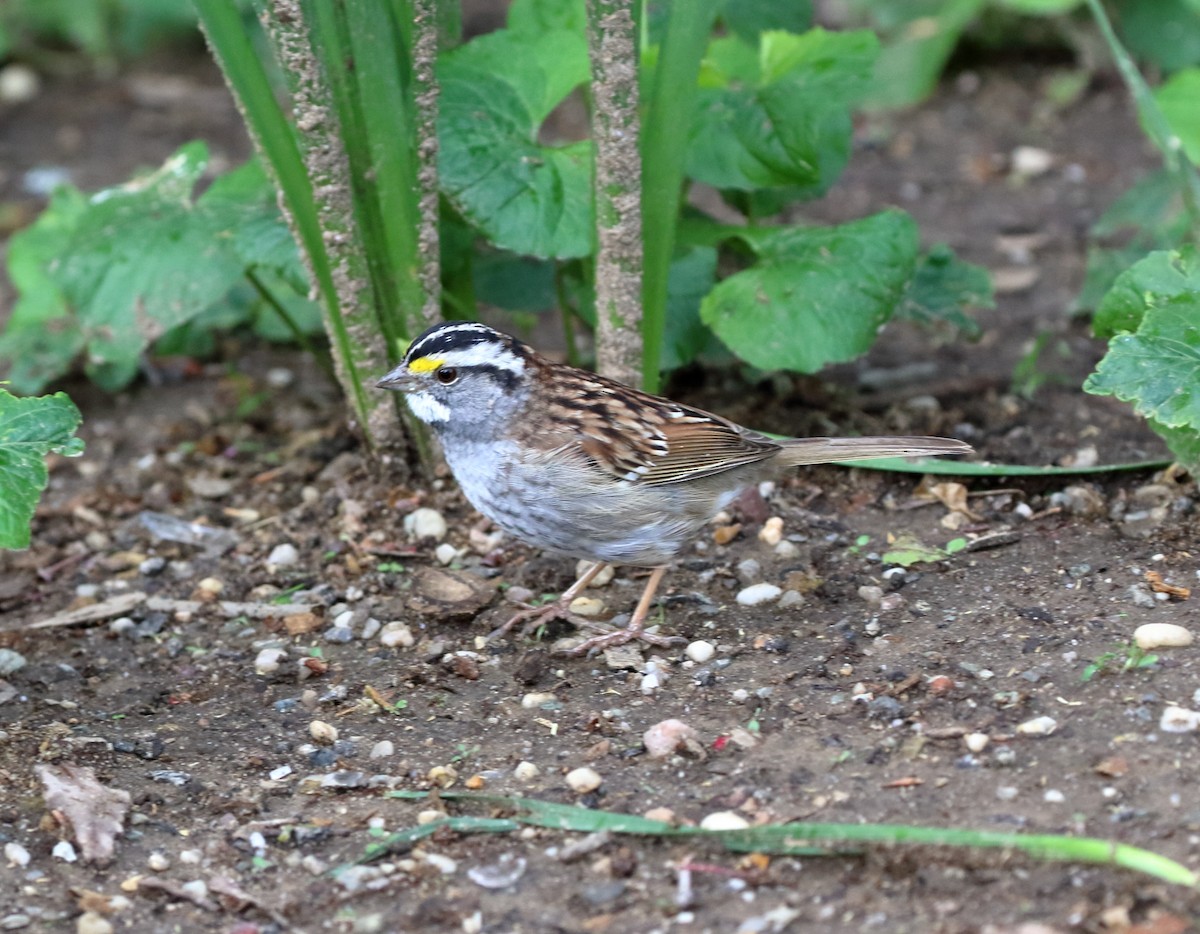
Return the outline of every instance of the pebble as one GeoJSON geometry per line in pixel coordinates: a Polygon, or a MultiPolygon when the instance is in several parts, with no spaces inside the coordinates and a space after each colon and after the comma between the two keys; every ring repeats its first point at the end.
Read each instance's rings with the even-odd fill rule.
{"type": "Polygon", "coordinates": [[[142,561],[138,566],[139,573],[144,576],[153,576],[162,572],[165,568],[167,563],[166,559],[160,556],[151,556],[142,561]]]}
{"type": "Polygon", "coordinates": [[[970,752],[978,754],[983,751],[990,744],[990,737],[983,733],[975,732],[964,735],[964,742],[970,752]]]}
{"type": "Polygon", "coordinates": [[[52,850],[52,855],[56,858],[65,862],[72,863],[78,859],[74,846],[68,841],[64,840],[59,840],[54,846],[52,850]]]}
{"type": "Polygon", "coordinates": [[[331,744],[338,739],[338,731],[336,727],[324,721],[315,720],[310,723],[309,730],[310,735],[315,742],[326,744],[331,744]]]}
{"type": "Polygon", "coordinates": [[[397,647],[412,647],[415,643],[415,637],[407,624],[399,621],[395,621],[384,624],[380,632],[379,641],[385,646],[390,648],[397,647]]]}
{"type": "Polygon", "coordinates": [[[794,543],[786,539],[781,541],[774,547],[773,551],[776,556],[785,559],[793,559],[798,557],[800,553],[799,547],[794,543]]]}
{"type": "Polygon", "coordinates": [[[458,555],[458,549],[453,545],[447,542],[442,542],[435,550],[435,558],[442,565],[447,566],[457,559],[458,555]]]}
{"type": "Polygon", "coordinates": [[[268,675],[276,673],[287,656],[287,650],[278,646],[261,649],[256,657],[254,665],[256,673],[260,675],[268,675]]]}
{"type": "Polygon", "coordinates": [[[779,517],[770,517],[766,521],[758,534],[758,538],[765,544],[772,547],[777,546],[783,539],[783,519],[779,517]]]}
{"type": "Polygon", "coordinates": [[[857,593],[858,597],[869,604],[875,605],[879,605],[882,601],[884,595],[882,588],[872,585],[859,586],[857,593]]]}
{"type": "Polygon", "coordinates": [[[26,658],[17,651],[7,648],[0,648],[0,676],[6,677],[18,671],[26,666],[27,662],[26,658]]]}
{"type": "Polygon", "coordinates": [[[538,777],[540,771],[537,765],[528,761],[521,761],[514,769],[514,777],[523,782],[528,782],[538,777]]]}
{"type": "Polygon", "coordinates": [[[377,619],[369,617],[363,625],[360,636],[364,640],[369,640],[373,638],[378,634],[382,627],[382,623],[377,619]]]}
{"type": "Polygon", "coordinates": [[[594,791],[599,788],[603,780],[599,773],[589,767],[581,767],[568,772],[565,778],[566,783],[571,790],[577,794],[584,794],[594,791]]]}
{"type": "Polygon", "coordinates": [[[671,718],[652,725],[643,733],[643,741],[650,758],[664,758],[673,754],[677,751],[686,751],[690,746],[699,747],[699,735],[694,728],[677,719],[671,718]]]}
{"type": "Polygon", "coordinates": [[[9,842],[5,844],[3,852],[6,860],[13,865],[20,868],[26,867],[30,861],[30,855],[27,849],[19,843],[13,842],[9,842]]]}
{"type": "Polygon", "coordinates": [[[1019,791],[1016,787],[1010,786],[999,786],[996,790],[996,797],[1002,801],[1010,801],[1014,800],[1018,797],[1019,791]]]}
{"type": "Polygon", "coordinates": [[[450,857],[439,854],[425,853],[424,860],[427,864],[432,866],[444,875],[452,875],[457,871],[458,865],[456,861],[450,857]]]}
{"type": "Polygon", "coordinates": [[[758,583],[742,589],[737,595],[736,600],[739,605],[746,606],[758,606],[776,601],[781,595],[783,591],[780,587],[769,583],[758,583]]]}
{"type": "Polygon", "coordinates": [[[522,697],[521,704],[522,708],[527,709],[538,709],[544,704],[557,701],[556,695],[551,692],[531,692],[526,694],[522,697]]]}
{"type": "Polygon", "coordinates": [[[206,882],[200,879],[195,879],[182,884],[181,889],[186,894],[192,899],[198,901],[207,899],[209,893],[209,889],[206,882]]]}
{"type": "Polygon", "coordinates": [[[76,934],[113,934],[114,929],[113,924],[97,912],[88,910],[82,913],[76,920],[76,934]]]}
{"type": "Polygon", "coordinates": [[[197,585],[198,590],[210,595],[215,596],[223,592],[225,586],[222,580],[212,577],[208,577],[199,581],[197,585]]]}
{"type": "Polygon", "coordinates": [[[268,572],[272,572],[276,569],[293,565],[299,561],[299,553],[297,548],[289,543],[281,543],[273,548],[266,561],[268,572]]]}
{"type": "Polygon", "coordinates": [[[786,590],[781,596],[777,605],[781,608],[786,608],[803,605],[805,601],[804,595],[800,591],[794,590],[786,590]]]}
{"type": "Polygon", "coordinates": [[[514,885],[525,873],[527,862],[525,858],[509,853],[504,853],[493,863],[487,865],[470,868],[467,872],[468,877],[476,884],[485,889],[502,889],[514,885]]]}
{"type": "Polygon", "coordinates": [[[573,600],[569,608],[571,612],[580,616],[589,618],[593,618],[602,614],[605,608],[604,602],[598,599],[581,596],[573,600]]]}
{"type": "Polygon", "coordinates": [[[1056,720],[1049,716],[1040,716],[1019,724],[1016,728],[1017,733],[1030,736],[1047,736],[1053,733],[1057,728],[1058,724],[1056,720]]]}
{"type": "Polygon", "coordinates": [[[761,578],[762,574],[762,568],[760,562],[752,558],[741,561],[736,568],[736,573],[739,579],[745,584],[749,584],[761,578]]]}
{"type": "Polygon", "coordinates": [[[1143,650],[1148,650],[1163,647],[1181,647],[1190,646],[1194,640],[1193,633],[1181,626],[1168,623],[1148,623],[1136,628],[1133,635],[1134,642],[1143,650]]]}
{"type": "Polygon", "coordinates": [[[147,864],[150,869],[155,872],[163,872],[170,868],[171,862],[169,858],[161,852],[156,851],[151,853],[147,859],[147,864]]]}
{"type": "Polygon", "coordinates": [[[1200,712],[1172,705],[1168,705],[1164,710],[1160,720],[1160,729],[1169,733],[1186,733],[1200,731],[1200,712]]]}
{"type": "Polygon", "coordinates": [[[1060,804],[1066,801],[1065,794],[1061,791],[1057,789],[1047,789],[1043,795],[1043,800],[1048,803],[1060,804]]]}
{"type": "Polygon", "coordinates": [[[443,789],[452,787],[457,781],[459,776],[456,768],[451,765],[439,765],[431,768],[427,774],[427,778],[430,783],[438,787],[443,789]]]}
{"type": "MultiPolygon", "coordinates": [[[[588,588],[597,588],[604,587],[613,580],[615,572],[612,565],[606,565],[588,584],[588,588]]],[[[581,559],[577,562],[576,571],[576,578],[581,577],[591,566],[594,562],[587,559],[581,559]]]]}
{"type": "Polygon", "coordinates": [[[41,87],[41,79],[35,70],[26,65],[14,62],[6,65],[0,69],[0,101],[13,104],[27,103],[36,97],[41,87]]]}
{"type": "Polygon", "coordinates": [[[446,521],[440,512],[431,508],[423,507],[415,510],[404,518],[403,526],[407,534],[412,538],[418,540],[429,538],[439,541],[445,538],[448,528],[446,521]]]}
{"type": "Polygon", "coordinates": [[[701,821],[699,826],[703,829],[713,831],[740,830],[748,828],[750,824],[743,816],[731,811],[719,811],[708,814],[701,821]]]}
{"type": "Polygon", "coordinates": [[[1128,595],[1131,602],[1136,606],[1151,609],[1157,607],[1157,602],[1154,596],[1147,587],[1141,584],[1134,584],[1128,588],[1128,595]]]}
{"type": "Polygon", "coordinates": [[[669,824],[675,823],[675,812],[668,807],[662,806],[657,806],[646,811],[643,816],[647,819],[658,821],[669,824]]]}
{"type": "Polygon", "coordinates": [[[685,650],[686,657],[699,664],[703,664],[712,658],[715,653],[715,647],[712,643],[702,640],[698,640],[690,643],[685,650]]]}
{"type": "Polygon", "coordinates": [[[18,930],[29,926],[32,922],[32,916],[19,912],[3,916],[0,920],[0,930],[18,930]]]}
{"type": "Polygon", "coordinates": [[[387,758],[393,755],[395,751],[394,744],[391,740],[381,740],[374,744],[369,753],[369,759],[376,759],[387,758]]]}

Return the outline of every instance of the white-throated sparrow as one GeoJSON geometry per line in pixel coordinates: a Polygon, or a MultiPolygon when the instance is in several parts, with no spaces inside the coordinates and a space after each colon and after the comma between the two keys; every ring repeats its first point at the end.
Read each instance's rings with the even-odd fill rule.
{"type": "Polygon", "coordinates": [[[891,437],[770,439],[715,415],[642,392],[587,371],[549,361],[516,339],[477,322],[448,322],[431,327],[413,341],[400,364],[379,381],[379,387],[405,392],[410,410],[436,432],[452,472],[471,504],[506,532],[527,543],[552,552],[596,562],[554,605],[518,613],[502,630],[524,619],[570,616],[566,608],[607,563],[654,568],[628,627],[588,639],[574,650],[579,653],[636,639],[664,645],[668,640],[643,632],[643,624],[662,576],[692,537],[745,488],[785,467],[893,456],[965,454],[972,449],[961,441],[929,437],[891,437]]]}

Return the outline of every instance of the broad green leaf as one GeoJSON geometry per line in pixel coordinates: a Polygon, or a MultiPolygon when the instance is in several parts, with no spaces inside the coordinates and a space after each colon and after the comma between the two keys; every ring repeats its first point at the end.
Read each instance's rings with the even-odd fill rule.
{"type": "Polygon", "coordinates": [[[700,319],[700,305],[715,283],[717,264],[717,250],[711,247],[695,247],[674,257],[669,269],[666,317],[660,366],[664,370],[672,370],[693,361],[713,339],[712,334],[700,319]]]}
{"type": "Polygon", "coordinates": [[[1200,471],[1200,431],[1196,426],[1170,427],[1152,418],[1147,420],[1148,424],[1165,442],[1176,460],[1183,465],[1194,475],[1200,471]]]}
{"type": "Polygon", "coordinates": [[[38,500],[48,481],[48,472],[43,458],[50,452],[76,457],[83,452],[83,442],[73,436],[81,420],[78,410],[66,395],[61,393],[39,398],[18,398],[0,388],[0,548],[19,549],[29,547],[30,525],[38,500]]]}
{"type": "Polygon", "coordinates": [[[13,308],[11,317],[0,338],[0,358],[10,362],[8,377],[14,387],[22,393],[36,393],[53,380],[66,373],[83,349],[85,340],[77,318],[71,315],[61,288],[48,267],[66,248],[87,206],[85,195],[70,186],[63,186],[55,191],[48,206],[32,225],[13,235],[8,247],[8,273],[19,297],[13,308]]]}
{"type": "Polygon", "coordinates": [[[1117,27],[1130,52],[1138,59],[1150,62],[1169,72],[1200,63],[1200,0],[1118,0],[1114,3],[1117,27]]]}
{"type": "Polygon", "coordinates": [[[507,24],[509,30],[530,35],[539,35],[564,30],[570,31],[582,36],[586,36],[587,20],[585,0],[514,0],[508,11],[507,24]]]}
{"type": "Polygon", "coordinates": [[[1200,430],[1200,293],[1189,291],[1147,308],[1137,332],[1117,334],[1110,342],[1109,351],[1083,385],[1086,391],[1101,395],[1112,395],[1133,405],[1136,412],[1169,428],[1200,430]]]}
{"type": "Polygon", "coordinates": [[[593,147],[588,140],[552,148],[538,142],[538,131],[547,116],[573,90],[588,79],[587,41],[575,31],[557,30],[536,35],[503,30],[476,39],[442,57],[438,70],[441,89],[439,120],[439,169],[441,189],[457,210],[501,248],[538,257],[571,258],[591,254],[594,240],[591,184],[593,147]]]}
{"type": "Polygon", "coordinates": [[[1177,72],[1154,92],[1154,97],[1175,134],[1179,137],[1187,155],[1193,164],[1200,164],[1200,68],[1194,67],[1177,72]]]}
{"type": "Polygon", "coordinates": [[[986,269],[960,260],[947,245],[935,245],[921,260],[895,312],[896,317],[912,320],[927,326],[941,322],[952,326],[972,338],[980,336],[979,325],[966,313],[970,308],[994,308],[994,300],[991,279],[986,269]]]}
{"type": "Polygon", "coordinates": [[[1069,12],[1082,5],[1085,0],[999,0],[999,4],[1021,14],[1041,16],[1058,16],[1069,12]]]}
{"type": "Polygon", "coordinates": [[[736,37],[713,40],[701,74],[696,113],[691,126],[686,168],[688,176],[719,188],[749,191],[759,188],[793,187],[808,198],[824,192],[839,174],[848,160],[851,135],[850,108],[863,96],[879,46],[873,34],[866,31],[832,33],[816,28],[802,35],[776,31],[761,34],[757,50],[736,37]]]}
{"type": "Polygon", "coordinates": [[[908,567],[920,563],[933,563],[943,560],[951,554],[949,550],[926,544],[910,534],[903,533],[896,537],[882,557],[883,563],[908,567]]]}
{"type": "Polygon", "coordinates": [[[793,33],[802,33],[811,27],[813,13],[811,0],[724,0],[720,17],[730,31],[747,42],[756,43],[761,33],[774,30],[781,30],[793,33]]]}
{"type": "Polygon", "coordinates": [[[128,383],[136,373],[140,355],[149,344],[219,300],[240,278],[244,269],[231,245],[232,233],[192,203],[191,194],[207,163],[206,147],[200,143],[186,144],[152,175],[93,195],[68,248],[52,270],[70,306],[78,313],[88,344],[88,369],[90,377],[104,388],[115,389],[128,383]]]}
{"type": "Polygon", "coordinates": [[[1112,287],[1100,303],[1092,325],[1097,337],[1107,338],[1121,332],[1132,332],[1138,329],[1147,310],[1182,296],[1200,295],[1200,254],[1195,247],[1188,247],[1178,251],[1160,251],[1152,253],[1118,276],[1112,287]]]}
{"type": "Polygon", "coordinates": [[[731,350],[746,361],[764,370],[787,369],[813,373],[827,364],[851,359],[868,350],[900,299],[916,268],[918,241],[916,225],[904,212],[888,211],[844,225],[826,228],[784,228],[768,239],[757,238],[758,263],[718,284],[701,305],[701,318],[731,350]]]}
{"type": "Polygon", "coordinates": [[[474,258],[470,268],[475,294],[480,302],[508,310],[541,311],[554,307],[558,302],[555,287],[555,271],[553,262],[501,252],[489,252],[474,258]]]}

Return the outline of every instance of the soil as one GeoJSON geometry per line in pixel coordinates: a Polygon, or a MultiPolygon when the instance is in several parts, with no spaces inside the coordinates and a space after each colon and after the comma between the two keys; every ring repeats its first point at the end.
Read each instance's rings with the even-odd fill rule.
{"type": "MultiPolygon", "coordinates": [[[[1133,629],[1150,621],[1196,628],[1191,601],[1150,592],[1147,571],[1186,588],[1200,569],[1192,483],[1148,470],[1090,477],[972,480],[968,516],[924,495],[921,477],[832,468],[803,471],[733,510],[741,533],[714,530],[667,578],[660,631],[714,646],[712,660],[697,663],[680,650],[652,650],[625,664],[553,654],[567,628],[485,642],[517,591],[561,592],[575,568],[510,541],[493,541],[447,477],[417,489],[395,485],[346,431],[336,390],[298,353],[235,344],[200,376],[104,398],[80,383],[67,387],[84,411],[85,458],[56,462],[28,552],[0,555],[0,644],[26,661],[0,681],[0,927],[32,930],[351,931],[1188,931],[1200,908],[1196,893],[1111,866],[1038,863],[1006,851],[868,847],[861,855],[762,858],[691,840],[612,835],[575,854],[581,834],[545,829],[470,835],[444,829],[348,876],[335,874],[389,832],[417,826],[424,812],[503,817],[510,811],[439,798],[443,784],[633,814],[666,808],[681,825],[731,810],[747,821],[862,821],[1096,837],[1146,848],[1200,869],[1197,732],[1172,733],[1159,722],[1169,704],[1200,708],[1197,648],[1161,649],[1155,663],[1122,671],[1133,629]],[[90,767],[101,784],[130,796],[111,860],[86,862],[79,830],[93,819],[47,800],[46,781],[67,765],[90,767]],[[904,535],[937,547],[962,537],[980,546],[896,572],[880,557],[904,535]],[[433,540],[410,541],[403,520],[419,506],[444,516],[454,567],[442,569],[433,540]],[[145,523],[150,513],[226,531],[228,548],[167,540],[145,523]],[[693,728],[697,741],[662,759],[645,754],[643,732],[673,717],[693,728]],[[739,605],[741,588],[762,581],[792,592],[788,604],[739,605]],[[784,555],[758,537],[767,516],[783,519],[784,555]],[[586,766],[601,776],[598,790],[573,792],[566,774],[586,766]],[[390,789],[433,792],[424,802],[387,797],[390,789]]],[[[1103,348],[1066,311],[1081,285],[1087,225],[1154,161],[1121,88],[1102,76],[1075,103],[1055,111],[1045,101],[1046,70],[1012,65],[959,75],[916,112],[863,122],[847,176],[808,216],[842,221],[897,203],[915,216],[925,237],[995,271],[1005,287],[976,344],[894,325],[868,358],[812,380],[692,371],[678,376],[673,393],[757,426],[796,433],[886,431],[953,433],[994,461],[1028,464],[1137,461],[1165,451],[1125,407],[1077,389],[1103,348]],[[1012,372],[1040,331],[1052,336],[1040,364],[1049,378],[1029,399],[1013,392],[1012,372]],[[1053,157],[1046,172],[1022,177],[1011,160],[1016,146],[1035,146],[1053,157]]],[[[140,71],[109,82],[52,81],[33,102],[2,114],[0,200],[31,215],[38,201],[20,190],[27,169],[61,164],[86,188],[117,182],[195,136],[208,138],[220,164],[238,161],[248,149],[216,74],[187,60],[163,78],[140,71]]],[[[624,569],[595,594],[611,613],[629,612],[641,587],[641,573],[624,569]]]]}

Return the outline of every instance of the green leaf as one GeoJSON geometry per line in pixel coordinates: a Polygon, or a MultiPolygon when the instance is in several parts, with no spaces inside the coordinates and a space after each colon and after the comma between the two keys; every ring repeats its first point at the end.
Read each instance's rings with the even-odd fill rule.
{"type": "Polygon", "coordinates": [[[1139,59],[1150,62],[1169,72],[1200,63],[1200,2],[1194,0],[1117,0],[1114,4],[1119,31],[1130,51],[1139,59]]]}
{"type": "Polygon", "coordinates": [[[44,457],[50,452],[75,457],[83,452],[83,442],[73,435],[82,420],[77,408],[64,393],[38,398],[19,398],[0,388],[0,548],[19,549],[29,547],[30,525],[38,500],[49,479],[44,457]]]}
{"type": "Polygon", "coordinates": [[[793,33],[802,33],[811,27],[813,13],[811,0],[724,0],[720,17],[729,30],[747,42],[756,43],[761,33],[774,30],[781,30],[793,33]]]}
{"type": "Polygon", "coordinates": [[[507,24],[510,30],[528,35],[541,35],[562,30],[574,32],[585,37],[587,20],[585,0],[514,0],[508,11],[507,24]]]}
{"type": "Polygon", "coordinates": [[[895,312],[896,317],[911,320],[927,326],[943,323],[949,324],[973,339],[981,334],[978,324],[966,313],[969,308],[994,308],[994,299],[990,275],[985,268],[959,260],[947,245],[935,245],[922,259],[895,312]]]}
{"type": "Polygon", "coordinates": [[[1180,138],[1185,152],[1193,164],[1200,164],[1200,68],[1193,67],[1177,72],[1154,92],[1154,97],[1175,134],[1180,138]]]}
{"type": "Polygon", "coordinates": [[[1108,352],[1085,382],[1084,389],[1090,393],[1114,396],[1133,405],[1137,413],[1171,428],[1200,429],[1200,293],[1191,292],[1148,306],[1137,332],[1119,334],[1111,340],[1108,352]]]}
{"type": "Polygon", "coordinates": [[[1200,431],[1195,426],[1177,427],[1168,426],[1150,417],[1147,421],[1152,430],[1164,440],[1176,460],[1185,467],[1195,476],[1200,470],[1200,431]]]}
{"type": "MultiPolygon", "coordinates": [[[[920,563],[934,563],[945,559],[951,553],[949,549],[942,549],[936,546],[929,545],[908,534],[904,533],[896,537],[882,557],[883,563],[908,567],[920,563]]],[[[954,550],[961,550],[961,545],[954,550]]]]}
{"type": "Polygon", "coordinates": [[[888,211],[840,226],[808,229],[784,228],[768,238],[757,237],[753,247],[760,256],[756,265],[721,282],[701,304],[701,318],[731,350],[747,362],[766,370],[783,368],[813,373],[829,363],[848,360],[866,351],[892,313],[916,267],[918,240],[916,225],[904,212],[888,211]]]}
{"type": "Polygon", "coordinates": [[[848,161],[851,136],[850,108],[863,96],[878,49],[877,39],[868,31],[832,33],[816,28],[802,35],[780,32],[762,33],[757,50],[735,37],[713,40],[701,74],[701,84],[689,138],[687,175],[718,188],[750,191],[759,188],[796,187],[801,195],[811,198],[827,190],[848,161]]]}
{"type": "Polygon", "coordinates": [[[711,247],[695,247],[675,257],[670,265],[668,279],[668,294],[661,360],[661,369],[667,370],[675,369],[694,360],[712,340],[712,334],[700,319],[700,309],[702,301],[712,288],[715,281],[717,266],[717,250],[711,247]]]}
{"type": "Polygon", "coordinates": [[[1092,327],[1097,337],[1107,338],[1121,332],[1132,332],[1138,329],[1147,310],[1181,296],[1200,294],[1200,254],[1193,246],[1179,251],[1160,251],[1152,253],[1118,276],[1112,287],[1102,300],[1097,310],[1092,327]]]}
{"type": "Polygon", "coordinates": [[[501,248],[538,257],[573,258],[591,254],[594,240],[591,183],[593,146],[588,140],[557,147],[540,145],[537,132],[548,115],[574,89],[588,80],[587,42],[575,31],[556,30],[540,34],[504,30],[480,37],[442,57],[438,70],[441,89],[439,123],[439,171],[442,190],[457,210],[501,248]]]}
{"type": "Polygon", "coordinates": [[[555,271],[553,262],[501,252],[489,252],[474,258],[471,269],[474,290],[480,302],[509,310],[537,312],[552,308],[557,304],[555,285],[555,271]]]}
{"type": "Polygon", "coordinates": [[[1000,5],[1008,8],[1020,14],[1040,16],[1058,16],[1069,12],[1082,5],[1083,0],[999,0],[1000,5]]]}

